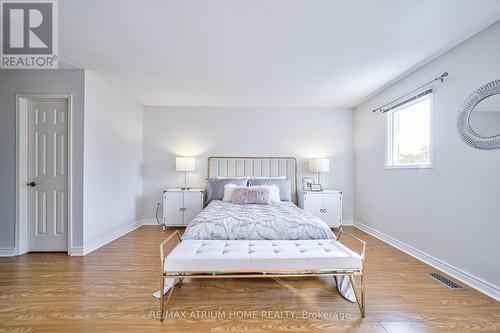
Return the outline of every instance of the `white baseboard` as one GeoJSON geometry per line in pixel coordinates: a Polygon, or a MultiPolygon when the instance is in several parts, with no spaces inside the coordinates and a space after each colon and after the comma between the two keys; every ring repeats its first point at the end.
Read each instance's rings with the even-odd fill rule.
{"type": "Polygon", "coordinates": [[[68,250],[68,255],[73,256],[82,256],[84,255],[84,251],[83,247],[73,247],[68,250]]]}
{"type": "Polygon", "coordinates": [[[143,225],[142,220],[129,225],[124,226],[119,229],[92,242],[88,244],[85,244],[82,250],[81,254],[79,254],[78,248],[74,250],[76,250],[74,254],[70,254],[75,256],[80,255],[85,255],[117,239],[138,228],[143,225]]]}
{"type": "Polygon", "coordinates": [[[142,219],[141,221],[142,225],[159,225],[156,220],[155,218],[148,218],[146,219],[142,219]]]}
{"type": "Polygon", "coordinates": [[[0,257],[9,257],[14,256],[15,252],[15,249],[13,248],[0,248],[0,257]]]}
{"type": "Polygon", "coordinates": [[[342,222],[342,226],[353,226],[354,224],[354,220],[350,219],[343,219],[342,222]]]}
{"type": "Polygon", "coordinates": [[[479,278],[442,261],[413,247],[393,238],[370,227],[358,221],[354,220],[354,226],[367,233],[402,251],[415,258],[441,271],[450,276],[491,297],[500,302],[500,288],[479,278]]]}
{"type": "MultiPolygon", "coordinates": [[[[83,256],[94,251],[103,246],[115,240],[144,225],[157,225],[156,219],[143,219],[132,224],[122,227],[116,231],[102,237],[97,240],[85,245],[82,247],[73,247],[68,250],[68,255],[73,256],[83,256]]],[[[0,248],[0,257],[6,257],[11,256],[18,255],[20,254],[15,254],[15,249],[7,248],[0,248]]]]}

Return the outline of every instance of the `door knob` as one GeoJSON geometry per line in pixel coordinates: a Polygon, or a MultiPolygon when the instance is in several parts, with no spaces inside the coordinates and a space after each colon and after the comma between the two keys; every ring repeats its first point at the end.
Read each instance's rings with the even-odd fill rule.
{"type": "Polygon", "coordinates": [[[33,181],[29,183],[26,185],[33,187],[37,186],[35,185],[37,184],[33,181]]]}

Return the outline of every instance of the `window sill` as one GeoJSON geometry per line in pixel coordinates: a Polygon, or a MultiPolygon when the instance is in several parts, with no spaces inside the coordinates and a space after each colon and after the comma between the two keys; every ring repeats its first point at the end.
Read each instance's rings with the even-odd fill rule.
{"type": "Polygon", "coordinates": [[[424,165],[398,165],[390,166],[386,165],[384,169],[388,170],[395,169],[433,169],[433,165],[431,164],[428,164],[424,165]]]}

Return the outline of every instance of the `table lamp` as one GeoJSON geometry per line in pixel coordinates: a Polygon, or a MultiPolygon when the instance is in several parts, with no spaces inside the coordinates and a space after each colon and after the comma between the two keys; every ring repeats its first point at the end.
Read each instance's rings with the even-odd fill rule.
{"type": "Polygon", "coordinates": [[[176,171],[183,172],[185,173],[185,183],[183,188],[180,189],[184,190],[189,190],[188,183],[188,172],[193,171],[195,171],[195,157],[176,157],[176,171]]]}
{"type": "Polygon", "coordinates": [[[312,172],[316,172],[317,174],[317,183],[321,185],[321,174],[324,172],[329,172],[330,168],[330,160],[326,158],[316,158],[314,159],[310,159],[309,162],[309,170],[312,172]]]}

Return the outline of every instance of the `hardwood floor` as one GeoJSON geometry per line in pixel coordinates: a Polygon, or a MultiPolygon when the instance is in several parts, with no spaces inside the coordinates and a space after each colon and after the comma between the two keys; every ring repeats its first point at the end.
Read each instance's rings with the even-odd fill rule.
{"type": "Polygon", "coordinates": [[[223,332],[227,331],[278,332],[290,331],[297,332],[323,331],[334,332],[471,332],[478,331],[489,332],[500,331],[500,303],[466,286],[466,290],[453,291],[429,278],[426,273],[436,270],[392,247],[356,229],[349,230],[367,242],[366,282],[367,296],[367,316],[362,321],[356,305],[343,300],[334,288],[333,278],[243,279],[221,280],[186,280],[182,288],[175,291],[169,312],[170,318],[161,323],[155,318],[160,302],[151,295],[159,286],[159,256],[158,245],[172,230],[162,232],[160,227],[144,226],[84,257],[69,257],[65,254],[36,253],[10,258],[0,258],[0,332],[155,332],[160,331],[183,332],[223,332]]]}

